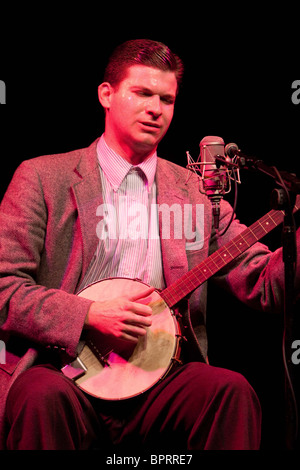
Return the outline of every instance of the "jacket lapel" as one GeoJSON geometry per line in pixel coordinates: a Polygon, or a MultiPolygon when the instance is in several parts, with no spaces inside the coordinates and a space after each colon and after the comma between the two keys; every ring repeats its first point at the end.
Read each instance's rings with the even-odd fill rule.
{"type": "Polygon", "coordinates": [[[98,241],[96,230],[98,221],[96,215],[97,207],[103,203],[100,174],[98,165],[96,149],[98,140],[85,150],[75,170],[80,179],[79,182],[75,183],[72,188],[75,198],[77,204],[79,221],[82,239],[83,260],[81,280],[86,272],[97,247],[98,241]]]}
{"type": "Polygon", "coordinates": [[[157,200],[159,212],[159,225],[164,275],[167,286],[171,284],[181,277],[184,273],[188,271],[188,263],[185,249],[184,222],[184,204],[187,203],[187,192],[181,181],[174,172],[171,173],[169,165],[165,160],[158,159],[156,178],[157,190],[157,200]],[[163,229],[165,224],[169,223],[168,211],[169,210],[171,223],[170,236],[168,237],[163,229]],[[175,210],[177,217],[173,218],[173,214],[171,208],[175,210]],[[180,228],[177,224],[181,224],[180,228]]]}

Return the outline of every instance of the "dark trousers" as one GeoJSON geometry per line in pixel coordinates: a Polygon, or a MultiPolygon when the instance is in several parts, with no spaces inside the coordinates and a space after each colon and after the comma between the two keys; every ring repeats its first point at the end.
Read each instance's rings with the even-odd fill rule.
{"type": "Polygon", "coordinates": [[[156,450],[243,449],[258,449],[260,444],[261,416],[259,403],[256,394],[243,376],[234,372],[200,363],[190,363],[176,369],[160,383],[147,392],[135,398],[114,402],[98,400],[87,396],[60,372],[49,367],[37,366],[30,369],[19,376],[13,385],[8,396],[6,411],[7,429],[7,449],[106,449],[110,444],[115,448],[156,450]]]}

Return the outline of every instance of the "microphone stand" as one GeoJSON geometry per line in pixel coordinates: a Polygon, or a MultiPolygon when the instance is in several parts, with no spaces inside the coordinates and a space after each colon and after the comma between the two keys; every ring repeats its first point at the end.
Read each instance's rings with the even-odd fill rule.
{"type": "Polygon", "coordinates": [[[297,444],[298,425],[297,408],[297,404],[294,393],[293,386],[291,355],[291,347],[293,339],[293,324],[295,308],[295,268],[297,260],[296,233],[293,212],[297,194],[300,194],[300,180],[293,174],[283,171],[279,172],[276,168],[267,166],[263,161],[242,156],[239,159],[238,167],[257,170],[272,177],[282,188],[273,190],[271,201],[272,209],[283,210],[284,212],[283,230],[282,234],[283,242],[283,256],[285,281],[284,316],[283,355],[285,370],[285,442],[287,450],[293,450],[297,444]]]}

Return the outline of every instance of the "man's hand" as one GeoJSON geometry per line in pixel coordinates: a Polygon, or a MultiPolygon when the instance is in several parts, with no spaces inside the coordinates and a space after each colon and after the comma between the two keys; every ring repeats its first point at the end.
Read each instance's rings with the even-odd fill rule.
{"type": "Polygon", "coordinates": [[[141,301],[154,291],[153,286],[134,296],[126,297],[120,297],[115,299],[104,301],[96,301],[92,303],[88,312],[85,322],[85,326],[93,328],[108,336],[132,342],[137,343],[139,336],[145,336],[147,327],[151,326],[152,322],[150,317],[152,313],[152,308],[141,301]]]}

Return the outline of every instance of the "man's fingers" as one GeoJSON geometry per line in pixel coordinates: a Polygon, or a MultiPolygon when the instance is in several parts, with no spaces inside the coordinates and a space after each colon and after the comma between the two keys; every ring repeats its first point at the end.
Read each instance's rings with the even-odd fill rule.
{"type": "Polygon", "coordinates": [[[147,297],[152,294],[152,293],[155,289],[154,287],[150,287],[148,288],[144,288],[146,289],[142,291],[137,294],[134,295],[129,297],[129,300],[133,302],[135,302],[139,300],[141,300],[147,297]]]}
{"type": "MultiPolygon", "coordinates": [[[[124,322],[127,325],[133,325],[143,327],[141,328],[150,327],[152,324],[151,316],[152,312],[152,308],[146,306],[147,307],[147,311],[143,310],[139,311],[139,307],[135,308],[132,308],[132,313],[129,314],[127,318],[124,322]]],[[[144,309],[146,307],[144,306],[143,306],[144,309]]],[[[136,307],[136,304],[132,304],[135,305],[136,307]]]]}
{"type": "Polygon", "coordinates": [[[152,314],[152,310],[148,303],[150,299],[147,299],[152,293],[155,290],[154,287],[150,287],[140,292],[130,297],[129,296],[129,301],[132,302],[131,310],[135,313],[139,315],[146,316],[148,316],[152,314]]]}
{"type": "Polygon", "coordinates": [[[121,339],[125,339],[129,340],[130,337],[131,341],[137,342],[138,338],[141,336],[145,336],[147,332],[146,333],[146,329],[141,327],[135,326],[130,326],[127,330],[123,332],[123,338],[121,339]]]}

